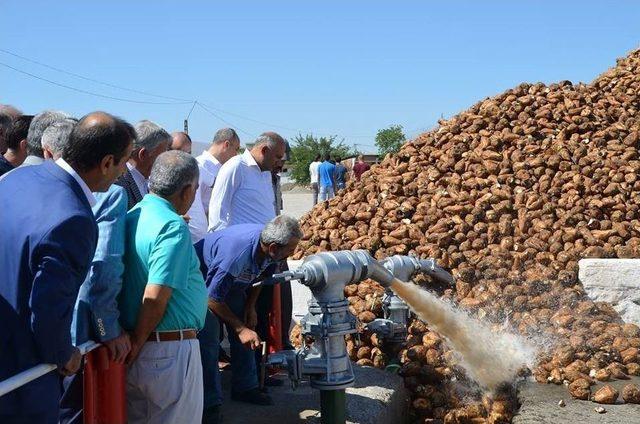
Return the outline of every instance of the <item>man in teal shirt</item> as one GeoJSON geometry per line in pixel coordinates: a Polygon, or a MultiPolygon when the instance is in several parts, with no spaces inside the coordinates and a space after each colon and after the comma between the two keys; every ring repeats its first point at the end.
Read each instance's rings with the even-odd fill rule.
{"type": "Polygon", "coordinates": [[[150,194],[127,213],[126,224],[125,272],[123,278],[123,287],[119,297],[121,327],[131,332],[132,349],[127,361],[130,366],[127,378],[128,422],[133,423],[199,423],[202,417],[203,399],[201,357],[196,333],[204,324],[207,307],[207,292],[187,224],[182,217],[188,210],[194,199],[198,180],[198,167],[194,158],[182,151],[169,151],[159,156],[152,169],[149,181],[150,194]]]}

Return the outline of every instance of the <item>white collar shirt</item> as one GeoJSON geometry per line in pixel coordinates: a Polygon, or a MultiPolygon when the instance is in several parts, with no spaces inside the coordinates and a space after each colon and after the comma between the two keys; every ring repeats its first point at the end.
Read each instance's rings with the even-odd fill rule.
{"type": "Polygon", "coordinates": [[[127,162],[127,167],[133,178],[140,193],[143,197],[149,193],[148,188],[147,180],[134,166],[127,162]]]}
{"type": "Polygon", "coordinates": [[[204,237],[208,228],[208,212],[212,189],[217,175],[222,165],[216,158],[207,151],[206,151],[196,158],[199,169],[199,182],[194,201],[187,213],[189,217],[189,228],[194,245],[204,237]]]}
{"type": "Polygon", "coordinates": [[[275,217],[274,198],[271,171],[262,171],[248,149],[241,155],[236,156],[225,163],[220,169],[215,181],[209,206],[209,231],[214,231],[238,224],[254,223],[259,224],[265,224],[275,217]]]}
{"type": "Polygon", "coordinates": [[[60,158],[55,161],[56,165],[57,165],[74,178],[81,188],[91,207],[93,207],[96,203],[96,199],[95,197],[86,183],[77,173],[63,158],[60,158]]]}

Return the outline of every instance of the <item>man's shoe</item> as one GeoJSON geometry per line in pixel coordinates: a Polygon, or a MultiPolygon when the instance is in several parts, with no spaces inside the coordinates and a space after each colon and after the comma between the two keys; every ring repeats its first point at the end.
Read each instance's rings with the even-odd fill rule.
{"type": "Polygon", "coordinates": [[[203,413],[202,424],[222,424],[222,417],[219,404],[215,406],[204,409],[203,413]]]}
{"type": "Polygon", "coordinates": [[[264,385],[267,387],[280,387],[284,385],[284,380],[273,378],[275,377],[266,376],[264,381],[264,385]]]}
{"type": "Polygon", "coordinates": [[[244,402],[253,404],[266,406],[274,404],[272,398],[267,394],[261,392],[259,388],[255,388],[246,391],[240,392],[232,392],[231,399],[235,401],[244,402]]]}

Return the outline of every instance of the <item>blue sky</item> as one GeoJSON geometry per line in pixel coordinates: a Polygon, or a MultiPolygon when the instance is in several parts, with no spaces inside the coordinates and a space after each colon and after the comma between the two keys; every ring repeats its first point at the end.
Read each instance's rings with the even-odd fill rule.
{"type": "MultiPolygon", "coordinates": [[[[0,48],[45,64],[111,84],[188,101],[197,100],[208,106],[216,116],[197,106],[190,115],[190,132],[197,141],[208,142],[217,128],[230,124],[239,130],[243,142],[266,130],[276,130],[290,139],[299,131],[323,135],[334,134],[363,150],[371,150],[376,131],[391,124],[402,124],[410,137],[434,126],[440,116],[448,117],[485,98],[523,82],[590,81],[640,43],[640,1],[496,1],[400,2],[354,1],[296,2],[128,1],[90,2],[12,1],[0,0],[0,48]]],[[[78,116],[101,108],[130,120],[153,119],[170,130],[179,130],[192,104],[139,104],[91,96],[47,83],[3,66],[7,65],[51,81],[98,94],[137,101],[177,103],[169,99],[116,89],[55,71],[0,51],[0,102],[14,104],[30,114],[46,108],[60,109],[78,116]]]]}

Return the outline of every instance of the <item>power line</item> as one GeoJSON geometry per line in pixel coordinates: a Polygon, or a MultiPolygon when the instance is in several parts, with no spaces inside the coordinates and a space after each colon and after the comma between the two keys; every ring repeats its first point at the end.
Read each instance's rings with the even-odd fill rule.
{"type": "Polygon", "coordinates": [[[21,59],[58,72],[65,74],[88,81],[104,85],[110,87],[143,95],[177,101],[182,102],[190,102],[193,100],[184,99],[161,95],[133,89],[102,81],[84,76],[79,74],[61,69],[26,57],[4,49],[0,48],[0,52],[8,54],[21,59]]]}
{"type": "Polygon", "coordinates": [[[57,82],[19,69],[4,63],[0,62],[0,65],[10,69],[14,71],[31,77],[54,85],[85,94],[108,99],[113,100],[132,103],[142,104],[165,105],[174,105],[191,103],[191,101],[183,102],[156,102],[135,100],[106,95],[74,87],[57,82]]]}
{"type": "Polygon", "coordinates": [[[254,137],[254,135],[244,130],[233,124],[221,117],[217,114],[201,103],[197,101],[195,101],[195,105],[196,103],[202,109],[210,114],[222,122],[239,131],[251,137],[254,137]]]}
{"type": "MultiPolygon", "coordinates": [[[[10,55],[31,63],[68,75],[88,81],[110,87],[143,95],[172,100],[172,102],[159,102],[130,99],[107,95],[90,91],[67,85],[39,76],[3,63],[0,64],[15,71],[54,85],[85,94],[118,101],[141,104],[166,105],[177,104],[193,104],[187,117],[188,120],[196,105],[199,105],[210,114],[228,125],[233,125],[211,110],[258,124],[300,133],[332,134],[332,132],[307,130],[275,124],[259,120],[240,114],[221,109],[198,101],[152,93],[140,90],[133,89],[88,77],[47,64],[18,54],[5,49],[0,48],[0,52],[10,55]]],[[[375,135],[341,135],[341,137],[349,139],[374,138],[375,135]]],[[[247,131],[241,130],[243,132],[250,135],[247,131]]],[[[363,142],[358,144],[366,145],[363,142]]]]}
{"type": "Polygon", "coordinates": [[[197,101],[193,101],[193,104],[186,118],[186,120],[188,120],[196,105],[197,105],[197,101]]]}

